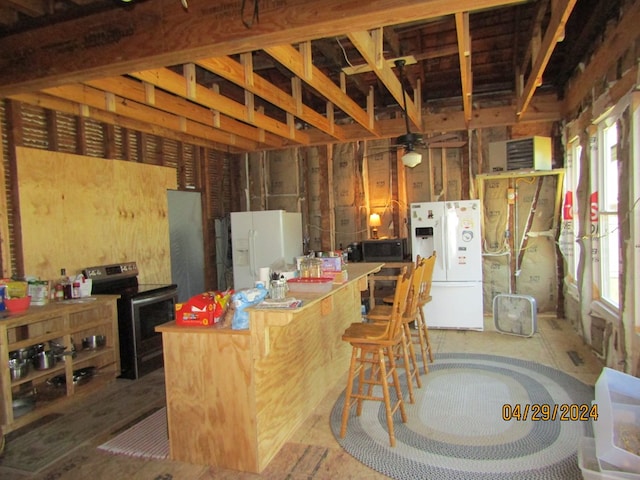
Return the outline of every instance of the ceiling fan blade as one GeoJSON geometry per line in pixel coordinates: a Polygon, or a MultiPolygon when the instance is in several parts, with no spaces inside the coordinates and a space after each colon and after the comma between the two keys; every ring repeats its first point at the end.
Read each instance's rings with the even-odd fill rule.
{"type": "Polygon", "coordinates": [[[427,144],[427,148],[460,148],[466,145],[468,143],[465,141],[444,141],[440,142],[428,142],[427,144]]]}
{"type": "Polygon", "coordinates": [[[394,148],[389,149],[388,147],[387,149],[379,151],[371,151],[364,155],[364,158],[380,155],[389,154],[395,154],[398,150],[394,148]]]}
{"type": "Polygon", "coordinates": [[[439,142],[451,140],[459,140],[458,136],[454,133],[443,133],[441,134],[437,134],[430,137],[425,138],[424,140],[428,143],[439,142]]]}

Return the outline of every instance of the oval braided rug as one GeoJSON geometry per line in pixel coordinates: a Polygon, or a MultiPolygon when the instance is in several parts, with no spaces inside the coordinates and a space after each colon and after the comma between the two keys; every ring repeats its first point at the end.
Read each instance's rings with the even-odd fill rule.
{"type": "Polygon", "coordinates": [[[394,418],[396,447],[390,447],[383,402],[365,401],[362,415],[358,418],[352,405],[345,439],[339,437],[344,396],[343,392],[331,411],[331,428],[337,440],[346,451],[362,463],[394,479],[491,480],[569,480],[582,478],[577,459],[577,450],[580,437],[593,435],[590,421],[559,421],[559,414],[555,421],[503,420],[503,404],[535,405],[590,404],[594,398],[594,388],[558,370],[533,362],[492,355],[456,353],[438,354],[427,375],[422,375],[422,388],[413,390],[417,402],[409,405],[405,377],[401,376],[408,420],[403,424],[398,411],[394,418]]]}

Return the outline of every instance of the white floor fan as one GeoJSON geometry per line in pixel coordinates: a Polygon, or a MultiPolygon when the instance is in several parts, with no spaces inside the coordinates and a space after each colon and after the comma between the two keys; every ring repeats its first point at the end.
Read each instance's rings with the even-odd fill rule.
{"type": "Polygon", "coordinates": [[[493,300],[493,310],[494,324],[497,331],[504,334],[508,334],[525,337],[531,337],[537,330],[537,310],[535,298],[529,295],[517,294],[497,294],[493,300]]]}

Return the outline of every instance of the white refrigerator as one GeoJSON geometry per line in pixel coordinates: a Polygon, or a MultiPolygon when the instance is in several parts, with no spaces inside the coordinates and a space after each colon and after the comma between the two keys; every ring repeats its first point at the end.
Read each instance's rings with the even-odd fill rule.
{"type": "Polygon", "coordinates": [[[462,200],[455,201],[412,203],[410,207],[412,253],[414,261],[417,255],[428,258],[435,250],[436,256],[431,292],[432,300],[425,305],[424,311],[427,325],[432,328],[445,328],[483,330],[482,255],[480,200],[462,200]]]}
{"type": "Polygon", "coordinates": [[[302,223],[301,214],[297,212],[287,212],[283,210],[271,210],[267,211],[239,212],[231,212],[231,237],[234,281],[234,289],[253,288],[259,277],[260,267],[270,267],[273,263],[283,262],[289,265],[295,265],[295,257],[302,255],[303,245],[302,223]]]}

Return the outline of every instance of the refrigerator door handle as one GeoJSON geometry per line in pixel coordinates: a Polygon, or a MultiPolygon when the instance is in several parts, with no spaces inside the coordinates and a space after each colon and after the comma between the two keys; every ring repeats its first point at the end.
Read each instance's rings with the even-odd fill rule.
{"type": "Polygon", "coordinates": [[[449,255],[447,242],[446,240],[448,228],[446,215],[441,216],[441,227],[440,231],[441,241],[441,247],[440,251],[443,252],[443,256],[444,256],[443,260],[445,272],[449,272],[448,271],[450,267],[449,262],[449,255]]]}

